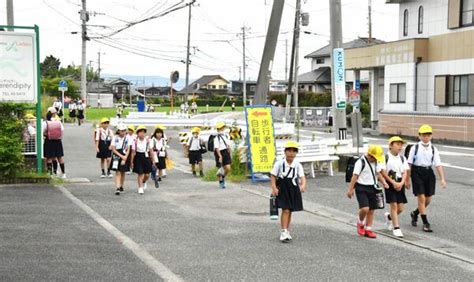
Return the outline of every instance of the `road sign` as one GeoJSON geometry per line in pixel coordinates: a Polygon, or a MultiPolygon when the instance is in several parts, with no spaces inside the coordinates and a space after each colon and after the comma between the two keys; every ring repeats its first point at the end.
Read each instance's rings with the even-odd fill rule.
{"type": "Polygon", "coordinates": [[[253,106],[245,108],[247,123],[247,136],[250,147],[249,153],[250,151],[251,168],[252,174],[259,173],[267,173],[271,172],[276,154],[274,135],[274,131],[272,115],[272,108],[269,106],[253,106]]]}
{"type": "Polygon", "coordinates": [[[356,80],[355,83],[355,90],[359,92],[360,92],[361,89],[360,80],[356,80]]]}
{"type": "Polygon", "coordinates": [[[358,107],[360,104],[360,95],[358,91],[356,90],[351,90],[350,94],[349,95],[349,103],[354,107],[358,107]]]}
{"type": "Polygon", "coordinates": [[[0,101],[4,101],[24,103],[36,103],[38,94],[37,80],[38,76],[37,71],[37,63],[36,41],[35,34],[11,32],[0,32],[0,70],[0,101]]]}
{"type": "Polygon", "coordinates": [[[346,109],[346,100],[345,77],[345,69],[344,52],[344,48],[335,48],[333,51],[334,70],[333,75],[334,77],[335,87],[336,109],[346,109]]]}
{"type": "Polygon", "coordinates": [[[64,92],[68,90],[68,86],[67,81],[63,80],[62,79],[59,83],[58,90],[64,92]]]}

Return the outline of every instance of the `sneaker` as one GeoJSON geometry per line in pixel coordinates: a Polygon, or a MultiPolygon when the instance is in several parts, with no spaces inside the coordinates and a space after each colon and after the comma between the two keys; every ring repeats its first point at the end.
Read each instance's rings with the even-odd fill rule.
{"type": "Polygon", "coordinates": [[[204,174],[202,170],[200,172],[200,177],[204,177],[204,174]]]}
{"type": "Polygon", "coordinates": [[[119,190],[120,192],[124,192],[124,188],[122,187],[120,187],[119,190]]]}
{"type": "Polygon", "coordinates": [[[357,231],[360,236],[362,236],[366,235],[366,232],[364,224],[357,223],[357,231]]]}
{"type": "Polygon", "coordinates": [[[63,175],[62,173],[62,178],[65,179],[67,178],[65,172],[63,175]]]}
{"type": "MultiPolygon", "coordinates": [[[[162,180],[162,178],[160,177],[158,177],[158,181],[161,182],[162,180]]],[[[165,176],[162,177],[165,178],[165,176]]]]}
{"type": "Polygon", "coordinates": [[[192,175],[195,176],[197,176],[196,171],[192,171],[192,175]]]}
{"type": "Polygon", "coordinates": [[[426,224],[424,224],[423,226],[423,230],[424,232],[428,232],[430,233],[434,231],[430,228],[430,224],[428,223],[426,224]]]}
{"type": "Polygon", "coordinates": [[[281,230],[280,235],[280,241],[284,243],[289,242],[288,234],[287,230],[283,230],[285,229],[281,230]]]}
{"type": "Polygon", "coordinates": [[[112,178],[114,176],[109,172],[107,175],[108,178],[112,178]]]}
{"type": "Polygon", "coordinates": [[[143,195],[144,193],[144,189],[141,187],[139,187],[138,190],[138,194],[143,195]]]}
{"type": "Polygon", "coordinates": [[[115,195],[120,195],[120,191],[121,193],[120,188],[117,188],[115,192],[115,195]]]}
{"type": "Polygon", "coordinates": [[[373,239],[377,237],[375,233],[371,230],[365,230],[365,237],[371,238],[373,239]]]}
{"type": "Polygon", "coordinates": [[[393,230],[393,234],[395,237],[402,238],[403,238],[403,234],[401,230],[402,229],[395,229],[393,230]]]}
{"type": "Polygon", "coordinates": [[[418,216],[419,215],[417,215],[413,212],[410,213],[411,219],[411,225],[415,227],[417,226],[418,216]]]}
{"type": "Polygon", "coordinates": [[[126,171],[125,174],[127,175],[131,175],[132,173],[132,171],[126,171]]]}
{"type": "Polygon", "coordinates": [[[290,242],[292,239],[292,238],[289,231],[287,231],[287,237],[290,242]]]}
{"type": "Polygon", "coordinates": [[[155,178],[154,182],[155,186],[155,188],[159,188],[159,183],[158,179],[155,178]]]}
{"type": "Polygon", "coordinates": [[[105,173],[102,173],[100,177],[101,178],[106,178],[107,177],[105,173]]]}
{"type": "Polygon", "coordinates": [[[392,229],[393,231],[393,226],[392,222],[389,218],[390,214],[389,212],[385,212],[384,215],[385,223],[387,227],[387,229],[391,231],[392,229]]]}
{"type": "Polygon", "coordinates": [[[147,190],[147,183],[145,181],[143,188],[145,190],[147,190]]]}
{"type": "Polygon", "coordinates": [[[221,189],[225,189],[226,187],[225,186],[225,182],[223,181],[222,180],[219,184],[221,189]]]}

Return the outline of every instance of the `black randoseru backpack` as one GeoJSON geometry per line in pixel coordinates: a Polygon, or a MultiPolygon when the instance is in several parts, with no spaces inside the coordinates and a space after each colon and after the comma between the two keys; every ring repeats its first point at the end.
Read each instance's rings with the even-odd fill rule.
{"type": "MultiPolygon", "coordinates": [[[[350,183],[353,175],[355,164],[361,157],[362,156],[354,156],[350,158],[349,158],[347,162],[346,172],[345,177],[347,183],[350,183]]],[[[365,161],[363,161],[362,164],[362,171],[365,167],[365,161]]]]}
{"type": "Polygon", "coordinates": [[[217,135],[210,135],[208,139],[208,141],[207,148],[209,152],[214,152],[214,139],[215,139],[217,135]]]}

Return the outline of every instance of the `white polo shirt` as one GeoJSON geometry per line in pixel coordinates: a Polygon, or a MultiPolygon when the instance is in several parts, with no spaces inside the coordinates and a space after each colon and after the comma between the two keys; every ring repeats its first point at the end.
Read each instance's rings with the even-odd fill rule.
{"type": "Polygon", "coordinates": [[[201,143],[202,145],[204,142],[204,140],[200,137],[199,136],[197,137],[191,136],[188,141],[187,144],[189,148],[189,151],[199,151],[201,147],[201,143]]]}
{"type": "Polygon", "coordinates": [[[140,140],[137,136],[137,138],[133,144],[132,147],[132,149],[138,153],[144,153],[150,150],[151,147],[149,143],[150,143],[150,139],[146,137],[142,140],[140,140]]]}
{"type": "Polygon", "coordinates": [[[283,158],[275,162],[275,163],[271,172],[271,176],[272,175],[278,178],[283,178],[287,176],[289,177],[293,176],[293,172],[291,172],[289,176],[288,174],[290,169],[292,168],[296,170],[294,179],[305,177],[303,167],[298,161],[294,160],[291,165],[285,160],[287,159],[283,157],[283,158]]]}
{"type": "Polygon", "coordinates": [[[219,150],[220,151],[227,149],[230,142],[226,134],[220,134],[218,133],[214,139],[214,148],[219,150]]]}
{"type": "Polygon", "coordinates": [[[409,155],[408,159],[408,163],[416,166],[429,167],[434,166],[436,167],[441,165],[441,162],[439,152],[435,146],[434,149],[434,158],[433,155],[433,150],[431,142],[425,147],[421,141],[412,146],[409,155]],[[418,145],[418,151],[415,158],[416,145],[418,145]]]}
{"type": "Polygon", "coordinates": [[[128,148],[131,144],[129,139],[127,136],[121,137],[117,135],[114,138],[111,145],[115,147],[118,150],[124,150],[124,152],[125,154],[128,148]]]}
{"type": "Polygon", "coordinates": [[[393,171],[397,174],[396,175],[397,178],[401,178],[404,172],[409,170],[410,168],[408,162],[405,158],[405,157],[399,154],[400,155],[395,156],[389,152],[386,156],[386,164],[382,165],[383,169],[388,173],[389,171],[393,171]]]}
{"type": "Polygon", "coordinates": [[[357,182],[358,183],[362,185],[366,185],[371,186],[377,184],[377,173],[378,173],[382,170],[383,166],[379,164],[380,165],[376,165],[376,163],[371,163],[366,159],[366,155],[357,160],[354,166],[354,169],[353,174],[359,176],[357,182]],[[362,162],[366,162],[365,163],[364,169],[362,169],[362,162]],[[372,175],[371,169],[372,168],[373,173],[372,175]],[[375,175],[375,180],[374,178],[375,175]]]}
{"type": "Polygon", "coordinates": [[[97,141],[101,140],[102,141],[111,141],[114,135],[113,131],[110,128],[104,129],[101,127],[100,127],[96,130],[96,134],[95,139],[97,141]]]}

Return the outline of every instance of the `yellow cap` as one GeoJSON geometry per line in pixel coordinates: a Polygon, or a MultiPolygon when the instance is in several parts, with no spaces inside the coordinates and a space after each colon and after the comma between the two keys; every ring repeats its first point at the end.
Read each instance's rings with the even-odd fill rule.
{"type": "Polygon", "coordinates": [[[126,127],[130,130],[135,131],[135,127],[132,125],[128,125],[128,127],[126,127]]]}
{"type": "Polygon", "coordinates": [[[155,127],[155,129],[159,129],[164,130],[167,128],[161,124],[157,124],[155,127]]]}
{"type": "Polygon", "coordinates": [[[226,126],[227,125],[223,122],[218,122],[216,125],[216,129],[220,129],[226,126]]]}
{"type": "Polygon", "coordinates": [[[29,114],[26,114],[24,118],[27,119],[32,120],[30,119],[35,119],[37,118],[33,115],[28,113],[29,114]]]}
{"type": "Polygon", "coordinates": [[[109,122],[111,121],[107,118],[105,117],[101,119],[100,123],[104,123],[109,122]]]}
{"type": "Polygon", "coordinates": [[[285,149],[290,148],[294,148],[298,149],[299,148],[299,144],[297,142],[293,141],[287,141],[289,142],[285,143],[284,147],[285,149]]]}
{"type": "Polygon", "coordinates": [[[404,144],[408,143],[400,137],[398,136],[391,136],[393,137],[389,138],[388,143],[389,145],[393,143],[394,142],[400,142],[404,144]]]}
{"type": "Polygon", "coordinates": [[[419,129],[419,134],[432,133],[432,127],[429,125],[426,124],[422,125],[419,129]]]}
{"type": "Polygon", "coordinates": [[[385,160],[384,152],[381,146],[377,145],[369,145],[368,150],[368,154],[375,158],[377,161],[378,162],[382,163],[386,161],[385,160]]]}
{"type": "Polygon", "coordinates": [[[193,127],[195,128],[192,128],[191,132],[194,133],[198,133],[202,130],[198,127],[193,127]]]}
{"type": "Polygon", "coordinates": [[[147,129],[145,126],[141,125],[139,125],[136,129],[136,131],[137,133],[142,130],[144,130],[146,133],[147,129]]]}

